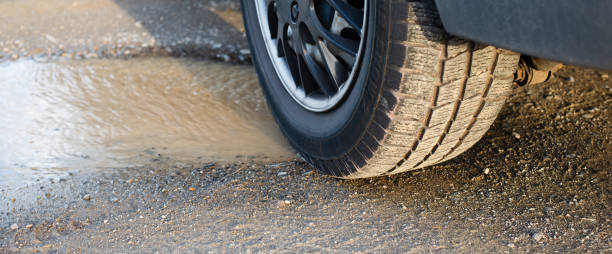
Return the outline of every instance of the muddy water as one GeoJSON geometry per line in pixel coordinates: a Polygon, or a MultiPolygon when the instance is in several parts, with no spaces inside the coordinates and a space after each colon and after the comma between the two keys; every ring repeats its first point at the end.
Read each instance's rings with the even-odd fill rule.
{"type": "Polygon", "coordinates": [[[1,181],[12,181],[47,175],[62,174],[72,169],[116,167],[136,164],[162,154],[180,160],[200,159],[216,161],[251,159],[277,160],[291,158],[294,153],[286,144],[267,108],[252,67],[228,65],[197,60],[162,58],[128,60],[85,60],[49,63],[22,61],[0,64],[0,173],[1,181]]]}

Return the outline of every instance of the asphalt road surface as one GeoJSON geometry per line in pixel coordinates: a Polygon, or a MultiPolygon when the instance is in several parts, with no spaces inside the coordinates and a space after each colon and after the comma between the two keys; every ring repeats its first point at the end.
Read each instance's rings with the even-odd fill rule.
{"type": "Polygon", "coordinates": [[[4,107],[0,127],[0,252],[104,253],[113,252],[193,253],[212,252],[399,252],[418,253],[441,252],[541,252],[612,253],[612,80],[609,72],[566,66],[549,83],[516,88],[493,126],[477,145],[454,160],[433,167],[392,176],[357,180],[339,180],[321,175],[300,160],[284,142],[266,107],[257,84],[244,36],[237,1],[102,0],[88,1],[64,1],[9,0],[0,2],[0,50],[0,106],[4,107]]]}

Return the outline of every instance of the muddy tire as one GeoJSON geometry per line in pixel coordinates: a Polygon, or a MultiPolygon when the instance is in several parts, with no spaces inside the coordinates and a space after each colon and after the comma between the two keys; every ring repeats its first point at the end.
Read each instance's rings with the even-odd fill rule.
{"type": "Polygon", "coordinates": [[[305,107],[292,96],[279,76],[265,43],[265,26],[261,26],[256,9],[257,0],[243,0],[243,13],[254,62],[270,108],[281,129],[291,144],[307,162],[323,173],[342,178],[363,178],[397,173],[433,165],[453,158],[470,148],[483,136],[495,119],[510,92],[514,74],[520,56],[515,53],[449,36],[443,29],[433,1],[407,1],[375,0],[365,1],[364,16],[363,50],[350,88],[339,102],[329,109],[316,112],[305,107]]]}

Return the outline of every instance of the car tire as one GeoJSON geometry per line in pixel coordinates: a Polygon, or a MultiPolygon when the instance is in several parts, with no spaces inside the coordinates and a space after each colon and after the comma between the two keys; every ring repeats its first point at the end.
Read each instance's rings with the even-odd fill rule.
{"type": "Polygon", "coordinates": [[[341,178],[361,178],[392,174],[430,166],[454,158],[478,142],[496,118],[509,94],[520,55],[516,53],[469,41],[449,35],[444,31],[434,2],[430,0],[412,1],[367,0],[365,15],[367,32],[361,39],[364,43],[360,64],[351,87],[336,106],[321,112],[315,112],[304,107],[283,87],[283,80],[279,77],[265,44],[265,27],[261,26],[254,0],[242,0],[243,15],[253,59],[261,85],[269,106],[282,132],[304,160],[322,173],[341,178]]]}

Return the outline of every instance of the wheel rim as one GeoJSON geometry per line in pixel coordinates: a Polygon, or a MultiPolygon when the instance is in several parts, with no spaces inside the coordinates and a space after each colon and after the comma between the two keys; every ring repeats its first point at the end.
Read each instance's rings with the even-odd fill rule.
{"type": "Polygon", "coordinates": [[[361,64],[362,55],[364,50],[367,26],[367,0],[255,0],[256,10],[267,51],[276,72],[284,87],[293,99],[304,108],[314,112],[322,112],[327,111],[339,105],[354,83],[361,64]]]}

